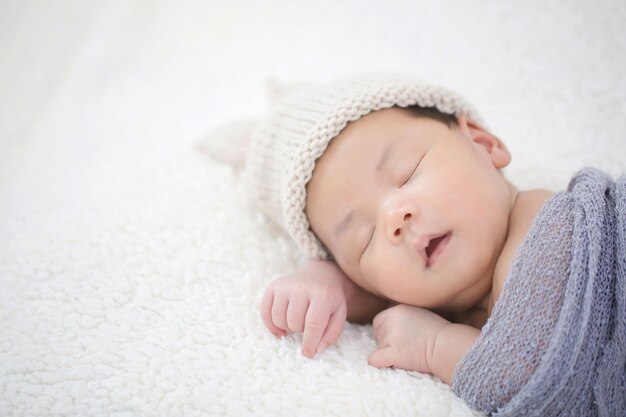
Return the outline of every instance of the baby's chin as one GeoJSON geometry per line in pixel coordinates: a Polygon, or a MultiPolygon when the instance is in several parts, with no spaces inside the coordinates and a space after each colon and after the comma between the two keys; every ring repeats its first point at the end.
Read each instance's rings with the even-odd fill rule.
{"type": "Polygon", "coordinates": [[[370,291],[378,294],[394,303],[411,305],[417,307],[454,313],[463,312],[479,306],[483,305],[490,293],[491,285],[486,285],[488,284],[479,279],[477,284],[463,289],[447,288],[441,287],[434,289],[430,297],[425,297],[415,291],[396,291],[396,289],[388,289],[382,288],[377,291],[370,291]]]}

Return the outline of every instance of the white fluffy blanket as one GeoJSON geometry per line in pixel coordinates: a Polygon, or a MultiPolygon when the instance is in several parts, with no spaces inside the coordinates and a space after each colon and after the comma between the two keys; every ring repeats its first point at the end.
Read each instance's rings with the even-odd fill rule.
{"type": "Polygon", "coordinates": [[[522,188],[532,186],[563,187],[571,174],[583,165],[595,165],[615,175],[626,171],[626,36],[624,2],[530,2],[508,6],[506,2],[485,2],[480,11],[465,2],[395,2],[375,10],[356,0],[308,4],[289,2],[100,2],[4,2],[0,8],[0,107],[0,416],[156,416],[336,415],[341,416],[469,416],[475,414],[442,383],[418,373],[370,368],[365,359],[375,345],[370,326],[348,325],[337,344],[311,361],[301,356],[298,334],[278,341],[264,328],[257,310],[266,283],[295,267],[301,258],[288,238],[245,203],[232,169],[197,152],[192,143],[222,123],[240,117],[261,116],[266,109],[263,80],[272,75],[283,81],[305,80],[374,69],[414,70],[424,77],[460,90],[479,108],[492,129],[509,145],[515,160],[507,174],[522,188]]]}

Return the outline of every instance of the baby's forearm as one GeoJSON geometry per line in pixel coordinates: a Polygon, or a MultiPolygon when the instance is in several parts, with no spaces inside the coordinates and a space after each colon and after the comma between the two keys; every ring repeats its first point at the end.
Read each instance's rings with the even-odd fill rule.
{"type": "Polygon", "coordinates": [[[343,288],[346,297],[347,311],[347,320],[354,323],[362,324],[371,323],[374,317],[381,311],[389,307],[389,302],[366,291],[359,287],[346,276],[344,276],[343,288]]]}
{"type": "Polygon", "coordinates": [[[480,330],[464,324],[451,323],[439,331],[434,345],[430,363],[430,369],[433,374],[448,384],[451,385],[454,369],[463,357],[469,350],[480,334],[480,330]]]}

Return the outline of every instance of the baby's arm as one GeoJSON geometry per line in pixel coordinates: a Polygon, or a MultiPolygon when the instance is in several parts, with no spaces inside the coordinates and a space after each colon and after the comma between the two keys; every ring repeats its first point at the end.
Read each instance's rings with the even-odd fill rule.
{"type": "Polygon", "coordinates": [[[302,351],[305,356],[311,357],[335,342],[341,333],[346,319],[360,323],[369,322],[379,312],[388,307],[388,302],[370,294],[354,284],[341,270],[336,264],[328,261],[308,261],[299,269],[293,273],[273,281],[267,288],[260,307],[262,319],[269,330],[277,336],[284,336],[287,331],[303,332],[302,351]]]}
{"type": "MultiPolygon", "coordinates": [[[[357,285],[341,272],[344,291],[346,296],[347,308],[347,320],[353,323],[362,324],[366,324],[371,323],[376,315],[390,306],[390,302],[373,294],[366,291],[357,285]]],[[[334,263],[334,266],[341,271],[334,263]]]]}
{"type": "Polygon", "coordinates": [[[463,357],[470,349],[480,334],[480,330],[465,324],[451,323],[440,330],[437,336],[433,350],[433,354],[430,366],[432,374],[438,377],[451,386],[454,370],[463,357]]]}

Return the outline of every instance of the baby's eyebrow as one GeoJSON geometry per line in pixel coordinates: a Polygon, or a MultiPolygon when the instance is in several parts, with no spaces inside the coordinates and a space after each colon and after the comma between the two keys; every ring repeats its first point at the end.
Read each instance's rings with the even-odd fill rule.
{"type": "MultiPolygon", "coordinates": [[[[347,213],[337,225],[334,231],[336,237],[340,237],[348,230],[352,223],[354,216],[355,212],[354,208],[347,213]]],[[[381,154],[381,156],[376,166],[376,171],[380,172],[389,160],[392,153],[393,148],[399,141],[397,140],[393,142],[386,145],[381,154]]]]}
{"type": "Polygon", "coordinates": [[[355,210],[353,209],[345,215],[343,219],[339,222],[335,228],[335,236],[338,237],[345,233],[353,219],[354,214],[355,210]]]}
{"type": "Polygon", "coordinates": [[[389,159],[390,156],[392,152],[393,147],[399,142],[396,140],[385,147],[378,162],[376,166],[376,171],[379,172],[381,171],[383,167],[389,159]]]}

